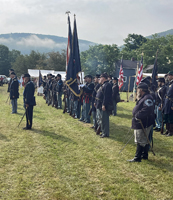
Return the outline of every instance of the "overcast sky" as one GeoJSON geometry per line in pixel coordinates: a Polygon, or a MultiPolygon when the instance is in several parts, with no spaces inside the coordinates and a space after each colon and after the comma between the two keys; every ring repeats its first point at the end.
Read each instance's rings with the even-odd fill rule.
{"type": "Polygon", "coordinates": [[[172,20],[173,18],[173,0],[0,0],[0,34],[11,33],[34,33],[54,35],[67,37],[67,17],[64,13],[69,9],[71,12],[71,23],[73,28],[73,15],[76,14],[78,33],[78,37],[81,39],[87,40],[98,43],[107,44],[112,44],[123,45],[123,40],[130,33],[142,34],[143,36],[147,36],[159,32],[165,31],[173,28],[172,20]]]}

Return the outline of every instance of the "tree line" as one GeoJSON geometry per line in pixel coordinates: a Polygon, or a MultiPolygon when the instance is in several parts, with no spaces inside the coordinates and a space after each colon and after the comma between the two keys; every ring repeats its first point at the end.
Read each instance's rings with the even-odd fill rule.
{"type": "MultiPolygon", "coordinates": [[[[99,44],[92,46],[90,46],[88,50],[81,52],[81,62],[82,70],[87,74],[96,75],[94,74],[99,73],[106,72],[110,74],[115,74],[115,63],[120,60],[123,54],[123,59],[128,60],[134,59],[140,61],[142,52],[143,52],[143,56],[144,68],[148,66],[153,64],[156,56],[156,51],[159,50],[158,57],[158,69],[159,73],[166,73],[173,68],[173,35],[169,35],[165,37],[159,37],[157,34],[153,35],[151,39],[147,39],[141,35],[133,34],[129,34],[124,40],[124,45],[121,47],[119,47],[115,44],[109,45],[105,45],[99,44]]],[[[40,53],[35,51],[31,51],[30,55],[22,55],[20,51],[16,50],[9,50],[7,46],[3,45],[0,45],[0,74],[8,75],[8,69],[13,68],[16,72],[19,77],[22,73],[27,73],[27,69],[44,69],[60,71],[65,71],[66,65],[66,53],[65,49],[60,52],[40,53]]]]}
{"type": "Polygon", "coordinates": [[[29,55],[22,55],[20,51],[16,50],[14,50],[10,51],[5,45],[0,45],[0,74],[3,75],[7,75],[8,77],[8,69],[13,68],[18,76],[28,72],[28,69],[41,69],[50,70],[61,71],[65,71],[66,65],[66,52],[67,51],[63,50],[60,52],[55,52],[53,51],[45,54],[45,53],[36,52],[33,49],[29,55]]]}

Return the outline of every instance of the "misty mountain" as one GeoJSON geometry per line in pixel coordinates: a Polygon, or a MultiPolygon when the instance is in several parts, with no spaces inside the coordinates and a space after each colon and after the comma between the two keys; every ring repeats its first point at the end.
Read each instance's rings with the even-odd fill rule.
{"type": "MultiPolygon", "coordinates": [[[[41,53],[45,53],[53,51],[60,51],[67,48],[67,39],[68,38],[51,35],[34,34],[30,33],[13,33],[9,34],[0,34],[0,44],[6,45],[11,51],[13,49],[21,51],[22,54],[30,54],[31,50],[39,51],[41,53]]],[[[79,39],[79,44],[80,50],[81,52],[89,49],[89,46],[95,45],[95,43],[88,41],[79,39]]]]}
{"type": "MultiPolygon", "coordinates": [[[[171,30],[163,31],[165,32],[155,33],[156,34],[161,37],[166,37],[168,35],[173,35],[173,29],[169,29],[171,30]]],[[[148,39],[151,39],[153,36],[154,35],[150,35],[145,37],[148,39]]],[[[121,50],[126,46],[122,45],[118,47],[120,48],[119,49],[121,50]]]]}
{"type": "MultiPolygon", "coordinates": [[[[155,33],[159,36],[162,37],[164,37],[168,35],[173,35],[173,29],[169,29],[171,30],[163,31],[165,32],[155,33]]],[[[152,37],[152,35],[148,36],[146,36],[146,38],[151,39],[152,37]]]]}

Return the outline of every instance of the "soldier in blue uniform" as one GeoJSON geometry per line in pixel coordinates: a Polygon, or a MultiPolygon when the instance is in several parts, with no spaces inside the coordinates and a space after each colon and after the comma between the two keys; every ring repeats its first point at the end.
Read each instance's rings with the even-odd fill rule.
{"type": "Polygon", "coordinates": [[[90,108],[92,97],[92,93],[94,89],[94,84],[92,82],[92,77],[93,76],[89,75],[87,77],[87,82],[88,84],[83,87],[83,89],[85,96],[85,106],[86,104],[85,110],[86,108],[85,113],[85,120],[84,118],[85,123],[90,123],[90,118],[89,114],[90,108]]]}
{"type": "Polygon", "coordinates": [[[32,128],[33,111],[33,106],[37,105],[36,104],[34,95],[35,89],[33,82],[30,80],[30,76],[29,74],[25,74],[24,77],[25,87],[23,95],[24,97],[24,102],[26,110],[26,127],[22,129],[28,129],[28,130],[32,128]]]}
{"type": "Polygon", "coordinates": [[[158,89],[156,93],[156,127],[152,130],[159,131],[161,130],[162,122],[163,118],[162,120],[162,112],[161,105],[163,105],[163,103],[165,96],[167,88],[166,89],[165,83],[165,79],[163,78],[158,78],[158,89]]]}
{"type": "MultiPolygon", "coordinates": [[[[8,87],[7,92],[10,92],[10,87],[12,80],[12,78],[10,78],[10,80],[8,84],[8,87]]],[[[9,77],[13,71],[15,74],[14,69],[9,69],[9,77]]]]}
{"type": "Polygon", "coordinates": [[[59,73],[57,76],[57,82],[58,80],[57,85],[57,96],[58,108],[61,109],[62,109],[62,99],[63,89],[62,91],[63,85],[63,81],[61,80],[61,76],[59,73]]]}
{"type": "Polygon", "coordinates": [[[47,95],[46,103],[49,105],[51,104],[51,100],[50,87],[52,79],[52,74],[47,74],[48,80],[46,85],[47,95]]]}
{"type": "Polygon", "coordinates": [[[97,129],[98,125],[97,126],[96,113],[96,109],[94,105],[95,101],[95,98],[98,90],[100,86],[99,81],[100,75],[97,74],[94,79],[95,86],[92,94],[92,112],[93,122],[93,126],[91,128],[97,129]]]}
{"type": "Polygon", "coordinates": [[[141,125],[139,121],[140,119],[142,123],[144,128],[147,135],[148,137],[152,127],[155,122],[154,111],[154,105],[153,98],[148,89],[148,85],[145,83],[140,83],[138,86],[137,91],[139,99],[136,104],[136,105],[133,110],[132,115],[133,113],[132,124],[132,129],[134,129],[135,141],[135,142],[137,145],[136,153],[134,158],[132,160],[128,160],[128,161],[133,162],[141,162],[141,159],[148,159],[148,154],[149,146],[146,135],[144,133],[141,125]]]}
{"type": "Polygon", "coordinates": [[[107,137],[109,137],[109,119],[110,111],[112,111],[113,110],[109,108],[112,106],[112,87],[108,80],[108,76],[107,73],[103,73],[100,77],[100,81],[99,82],[101,85],[97,92],[95,104],[97,110],[97,114],[98,130],[101,126],[102,133],[100,137],[102,138],[107,137]]]}
{"type": "Polygon", "coordinates": [[[167,75],[168,75],[169,84],[167,90],[167,91],[164,102],[163,107],[164,119],[164,123],[166,123],[166,131],[165,135],[168,136],[173,136],[173,71],[169,71],[167,75]]]}
{"type": "Polygon", "coordinates": [[[108,78],[108,80],[112,87],[113,87],[113,79],[112,81],[113,76],[111,75],[109,75],[108,78]]]}
{"type": "Polygon", "coordinates": [[[86,88],[88,84],[87,80],[87,76],[84,77],[84,82],[85,84],[83,88],[82,87],[83,93],[84,94],[82,94],[80,99],[81,101],[82,109],[81,116],[82,117],[78,120],[84,122],[85,121],[86,111],[85,95],[85,93],[83,89],[85,86],[86,88]]]}
{"type": "Polygon", "coordinates": [[[118,81],[117,77],[114,77],[113,80],[112,94],[113,108],[113,113],[112,111],[113,116],[116,116],[117,114],[117,103],[119,95],[119,90],[118,81]]]}
{"type": "Polygon", "coordinates": [[[58,106],[57,99],[57,93],[56,89],[57,83],[57,77],[55,77],[52,81],[52,107],[58,108],[56,107],[58,106]]]}
{"type": "Polygon", "coordinates": [[[19,83],[15,73],[13,72],[12,71],[10,75],[12,82],[11,80],[10,91],[9,89],[10,93],[10,97],[12,106],[12,114],[17,113],[17,100],[19,97],[19,83]]]}

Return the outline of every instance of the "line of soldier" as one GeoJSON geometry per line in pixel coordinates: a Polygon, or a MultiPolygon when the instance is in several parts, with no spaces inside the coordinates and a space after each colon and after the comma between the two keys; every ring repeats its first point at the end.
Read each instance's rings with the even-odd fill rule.
{"type": "Polygon", "coordinates": [[[79,118],[79,121],[86,123],[91,123],[91,114],[93,117],[93,125],[91,128],[95,129],[97,135],[100,135],[100,137],[109,137],[109,115],[111,114],[115,116],[117,115],[117,104],[120,100],[119,89],[118,84],[118,80],[115,76],[112,80],[112,76],[108,76],[107,72],[101,75],[97,75],[93,78],[90,74],[84,77],[84,84],[80,88],[83,92],[80,97],[77,96],[63,83],[59,74],[56,77],[51,74],[47,74],[47,79],[45,76],[43,82],[44,92],[44,96],[48,105],[52,104],[51,105],[56,108],[62,108],[62,94],[64,91],[64,99],[65,105],[64,112],[68,113],[75,119],[79,118]]]}
{"type": "Polygon", "coordinates": [[[161,130],[161,134],[168,136],[172,136],[173,134],[173,90],[173,71],[171,71],[166,74],[164,78],[158,78],[157,83],[158,83],[158,87],[157,88],[153,88],[152,85],[152,81],[151,77],[147,77],[140,82],[142,82],[147,84],[149,88],[149,90],[154,100],[155,106],[155,128],[152,129],[159,133],[161,130]],[[164,124],[166,124],[166,131],[164,134],[163,132],[164,124]]]}
{"type": "Polygon", "coordinates": [[[46,79],[46,76],[44,76],[43,83],[44,92],[43,90],[44,96],[45,100],[46,98],[46,103],[49,105],[47,106],[51,105],[56,108],[58,109],[62,109],[62,102],[63,86],[63,81],[61,80],[61,76],[59,73],[57,76],[51,75],[53,74],[48,74],[46,79]]]}

